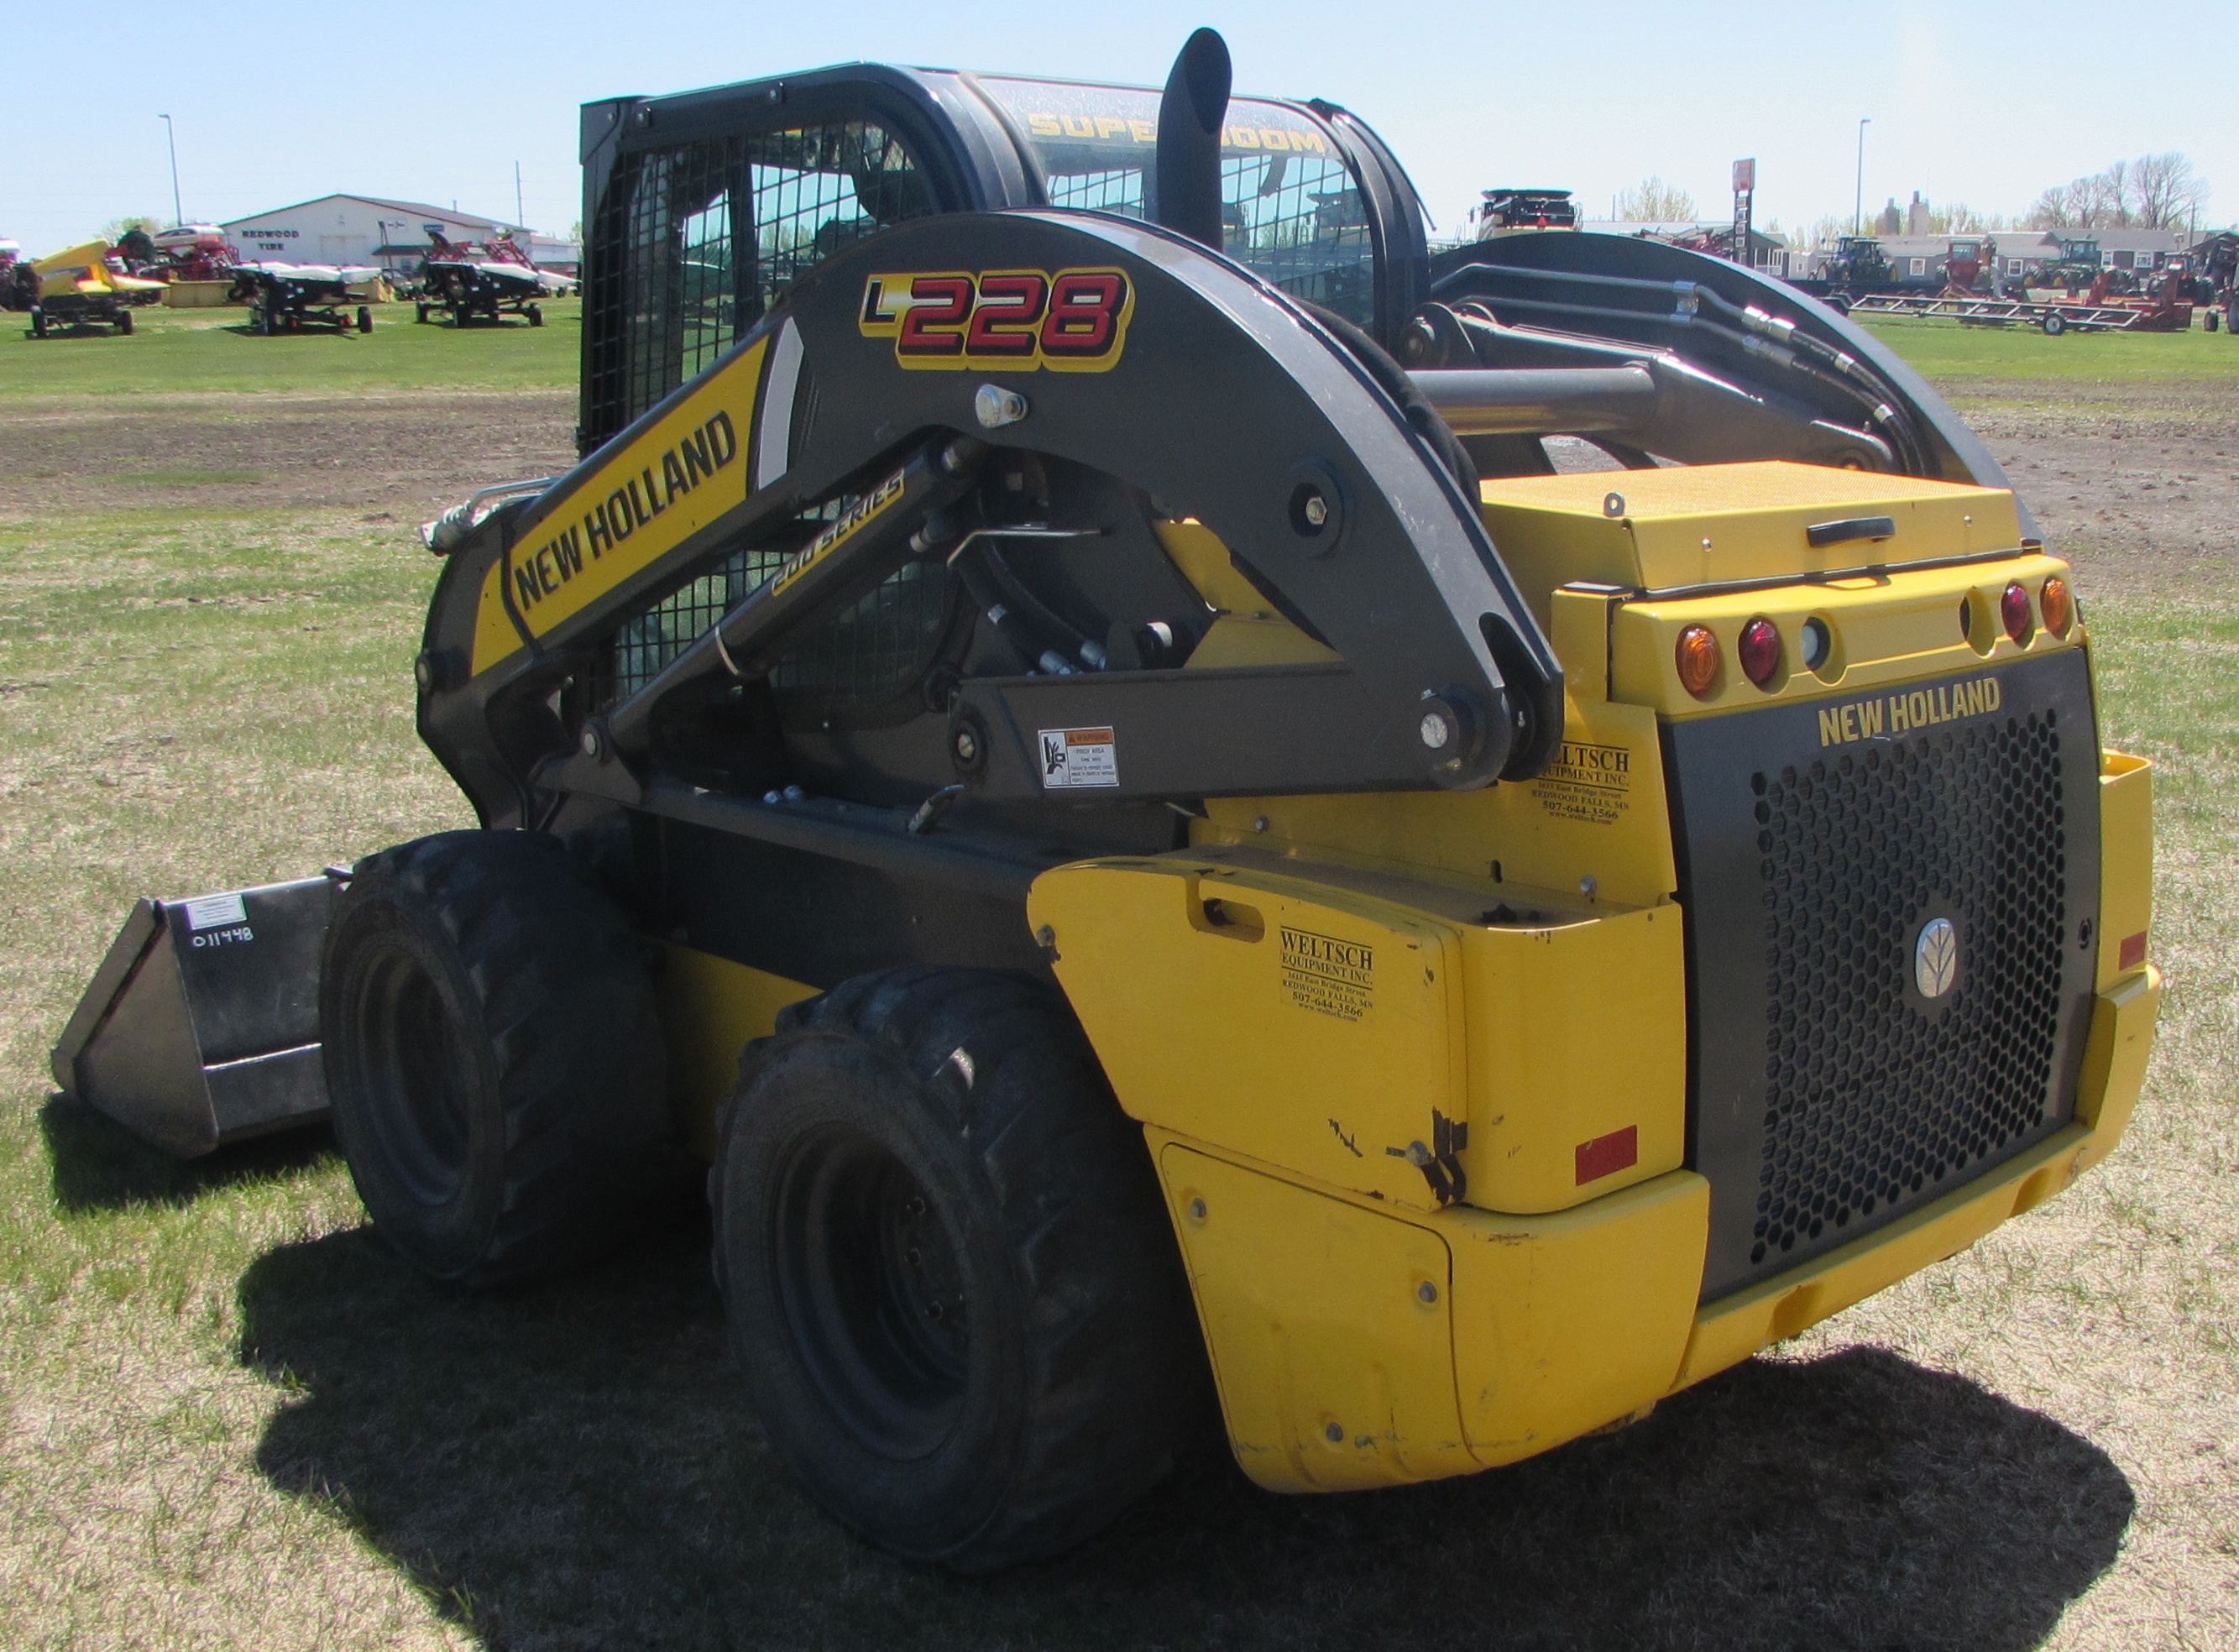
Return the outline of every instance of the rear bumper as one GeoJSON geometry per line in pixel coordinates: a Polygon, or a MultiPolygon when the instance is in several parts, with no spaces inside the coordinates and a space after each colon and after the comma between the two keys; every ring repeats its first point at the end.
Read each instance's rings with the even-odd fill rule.
{"type": "Polygon", "coordinates": [[[1154,1127],[1147,1131],[1186,1262],[1237,1457],[1247,1474],[1267,1489],[1292,1492],[1357,1489],[1437,1478],[1523,1459],[1630,1416],[1957,1252],[2060,1191],[2117,1143],[2137,1102],[2157,1014],[2162,978],[2149,965],[2096,998],[2073,1123],[1970,1183],[1839,1248],[1706,1306],[1697,1306],[1709,1220],[1708,1182],[1680,1170],[1559,1213],[1515,1217],[1458,1205],[1423,1214],[1293,1179],[1154,1127]]]}

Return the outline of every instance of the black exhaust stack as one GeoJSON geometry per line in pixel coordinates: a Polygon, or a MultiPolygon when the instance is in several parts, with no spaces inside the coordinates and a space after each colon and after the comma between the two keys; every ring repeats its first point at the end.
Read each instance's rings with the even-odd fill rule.
{"type": "Polygon", "coordinates": [[[1225,41],[1214,29],[1199,28],[1185,43],[1166,83],[1159,119],[1156,163],[1156,222],[1218,252],[1224,249],[1220,178],[1221,131],[1232,87],[1232,63],[1225,41]]]}

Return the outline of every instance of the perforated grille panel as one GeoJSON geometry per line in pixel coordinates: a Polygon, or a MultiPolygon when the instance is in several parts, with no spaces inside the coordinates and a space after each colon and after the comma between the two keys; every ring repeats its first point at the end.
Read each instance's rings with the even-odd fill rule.
{"type": "Polygon", "coordinates": [[[1666,724],[1664,753],[1679,846],[1690,971],[1690,1164],[1711,1182],[1711,1226],[1704,1295],[1711,1299],[1801,1264],[1967,1184],[2056,1131],[2071,1117],[2095,982],[2098,879],[2097,753],[2086,657],[2075,649],[1937,681],[1666,724]]]}
{"type": "MultiPolygon", "coordinates": [[[[1751,1262],[1783,1256],[1905,1198],[1954,1184],[2044,1122],[2059,1025],[2068,849],[2058,713],[2051,709],[1755,773],[1768,972],[1763,1159],[1751,1262]],[[1941,917],[1957,931],[1957,974],[1939,997],[1924,996],[1916,957],[1923,930],[1941,917]]],[[[1939,985],[1931,956],[1926,985],[1939,985]]]]}

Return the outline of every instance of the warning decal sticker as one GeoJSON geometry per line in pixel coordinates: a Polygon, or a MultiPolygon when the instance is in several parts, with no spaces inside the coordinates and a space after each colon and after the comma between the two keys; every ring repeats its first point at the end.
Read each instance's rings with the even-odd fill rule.
{"type": "Polygon", "coordinates": [[[1120,785],[1116,759],[1116,732],[1110,726],[1038,731],[1043,789],[1115,787],[1120,785]]]}
{"type": "Polygon", "coordinates": [[[1625,746],[1565,741],[1531,788],[1545,813],[1558,819],[1589,824],[1612,825],[1629,807],[1632,780],[1631,749],[1625,746]]]}
{"type": "Polygon", "coordinates": [[[1280,926],[1280,966],[1284,988],[1294,1005],[1354,1023],[1373,1007],[1373,947],[1286,926],[1280,926]]]}

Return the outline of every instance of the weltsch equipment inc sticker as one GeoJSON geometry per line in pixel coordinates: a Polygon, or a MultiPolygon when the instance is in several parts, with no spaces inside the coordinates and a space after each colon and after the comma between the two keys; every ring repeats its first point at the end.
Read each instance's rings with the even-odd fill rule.
{"type": "Polygon", "coordinates": [[[1373,1008],[1374,961],[1372,946],[1285,925],[1280,927],[1280,967],[1284,988],[1296,1006],[1355,1023],[1373,1008]]]}
{"type": "Polygon", "coordinates": [[[1108,726],[1038,731],[1043,789],[1116,787],[1120,783],[1117,769],[1115,730],[1108,726]]]}

